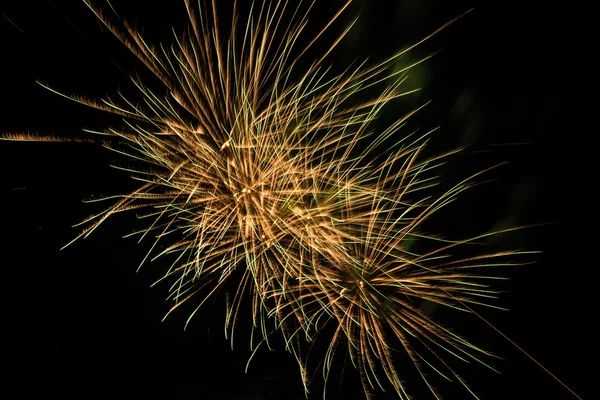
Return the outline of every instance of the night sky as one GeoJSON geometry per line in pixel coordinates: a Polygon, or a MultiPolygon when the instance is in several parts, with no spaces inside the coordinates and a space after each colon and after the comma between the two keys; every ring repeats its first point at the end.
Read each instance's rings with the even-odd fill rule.
{"type": "MultiPolygon", "coordinates": [[[[467,149],[444,169],[441,179],[455,183],[477,170],[506,160],[510,163],[485,175],[494,181],[473,189],[426,227],[446,235],[466,236],[509,225],[546,224],[505,236],[490,244],[542,251],[532,264],[504,271],[511,280],[497,304],[510,308],[510,312],[480,309],[481,314],[584,398],[593,399],[591,385],[600,379],[594,290],[597,255],[595,212],[597,177],[592,175],[591,129],[582,124],[587,114],[584,97],[592,68],[578,55],[586,53],[583,34],[570,30],[563,5],[544,1],[356,0],[341,22],[346,22],[360,12],[359,22],[329,61],[339,67],[359,57],[377,60],[416,41],[450,19],[474,7],[473,11],[411,54],[416,58],[441,49],[434,58],[415,70],[411,82],[424,90],[392,107],[381,121],[430,100],[431,104],[414,119],[424,129],[441,126],[430,146],[433,152],[463,145],[467,149]]],[[[137,224],[134,215],[115,216],[88,238],[60,251],[79,231],[71,226],[99,209],[81,200],[128,191],[136,185],[125,172],[109,167],[120,157],[95,144],[1,142],[0,224],[3,230],[1,266],[3,347],[2,399],[303,399],[304,395],[294,358],[280,347],[275,353],[263,349],[244,374],[248,351],[248,326],[241,320],[233,352],[224,337],[224,292],[207,304],[184,331],[185,320],[193,305],[185,306],[161,323],[171,304],[165,301],[169,285],[149,286],[163,274],[160,260],[135,272],[150,243],[121,238],[137,224]]],[[[81,128],[102,128],[118,120],[53,94],[36,83],[40,81],[62,92],[97,97],[132,88],[127,74],[145,69],[96,19],[80,0],[3,0],[0,4],[1,132],[37,132],[61,137],[84,136],[81,128]]],[[[433,316],[504,359],[494,363],[501,375],[472,364],[464,369],[465,376],[482,399],[576,399],[566,389],[476,317],[436,309],[433,316]]],[[[170,26],[180,27],[184,10],[183,1],[115,0],[111,2],[122,15],[140,24],[151,39],[170,40],[170,26]]],[[[343,382],[331,381],[328,399],[363,399],[357,373],[347,364],[343,382]]],[[[436,380],[447,399],[469,399],[465,389],[436,380]]],[[[323,1],[316,7],[315,26],[341,1],[323,1]]],[[[431,394],[419,384],[407,386],[417,399],[431,399],[431,394]]],[[[317,369],[310,399],[321,399],[321,372],[317,369]]],[[[391,393],[378,393],[377,399],[396,399],[391,393]]]]}

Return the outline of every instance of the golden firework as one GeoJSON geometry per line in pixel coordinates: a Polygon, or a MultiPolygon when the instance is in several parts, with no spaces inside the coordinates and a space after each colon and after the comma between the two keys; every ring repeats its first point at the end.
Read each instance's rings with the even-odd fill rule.
{"type": "MultiPolygon", "coordinates": [[[[227,310],[227,330],[233,330],[244,294],[250,294],[254,324],[267,342],[273,322],[296,357],[307,388],[306,360],[297,349],[317,336],[325,322],[335,326],[323,367],[326,380],[339,345],[344,343],[361,375],[368,398],[385,376],[402,399],[409,395],[393,356],[402,348],[433,394],[430,372],[467,385],[450,364],[454,359],[475,361],[486,366],[485,357],[491,355],[444,327],[419,308],[420,302],[427,301],[468,311],[468,303],[488,305],[497,292],[486,283],[491,277],[474,272],[490,264],[512,264],[504,259],[519,252],[503,252],[455,258],[450,251],[484,236],[451,242],[422,232],[421,224],[472,184],[474,175],[436,198],[426,194],[436,183],[433,171],[458,149],[423,160],[420,155],[430,133],[409,136],[400,132],[404,124],[420,107],[404,115],[381,132],[374,133],[372,125],[386,104],[413,91],[405,87],[407,72],[425,59],[398,69],[398,60],[412,48],[405,49],[374,65],[352,64],[340,73],[331,72],[327,58],[354,24],[349,24],[316,59],[306,63],[306,55],[351,3],[344,4],[310,40],[302,41],[314,1],[306,7],[288,1],[253,3],[246,23],[241,22],[236,1],[229,32],[220,30],[216,0],[208,9],[185,1],[189,25],[169,46],[148,44],[139,31],[127,23],[117,24],[86,0],[88,7],[160,82],[160,89],[151,89],[138,74],[130,77],[138,92],[135,99],[119,94],[118,98],[97,100],[74,95],[65,97],[123,118],[123,126],[95,133],[106,147],[138,162],[139,168],[124,168],[141,184],[135,191],[93,201],[110,201],[112,205],[82,223],[87,226],[77,238],[86,237],[116,212],[136,210],[150,223],[136,234],[155,240],[145,260],[175,253],[174,262],[161,279],[171,279],[172,310],[199,294],[198,308],[232,277],[239,280],[227,310]],[[365,102],[366,89],[381,88],[380,94],[365,102]],[[423,252],[412,248],[413,241],[426,242],[423,252]]],[[[4,137],[19,140],[67,140],[16,134],[4,137]]]]}

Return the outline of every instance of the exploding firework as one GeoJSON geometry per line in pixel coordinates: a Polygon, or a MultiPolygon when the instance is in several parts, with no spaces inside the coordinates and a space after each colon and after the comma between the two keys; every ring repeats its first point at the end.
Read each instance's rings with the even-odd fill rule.
{"type": "MultiPolygon", "coordinates": [[[[410,396],[394,359],[400,349],[435,395],[430,373],[468,385],[451,366],[453,360],[472,360],[487,366],[485,359],[491,355],[432,319],[418,304],[424,300],[470,312],[469,304],[487,304],[497,293],[485,282],[493,277],[473,272],[493,264],[510,265],[503,259],[519,252],[502,252],[454,258],[453,248],[480,240],[486,235],[452,242],[421,231],[422,223],[473,183],[474,175],[437,197],[424,194],[436,184],[433,171],[458,149],[422,160],[420,156],[430,133],[409,135],[400,131],[404,124],[417,110],[411,111],[378,134],[371,127],[387,103],[412,91],[405,88],[407,72],[416,64],[397,69],[398,60],[411,49],[405,49],[374,65],[356,64],[337,74],[328,69],[327,58],[351,28],[351,24],[315,59],[307,62],[306,57],[351,2],[345,3],[313,38],[302,40],[314,2],[305,7],[281,1],[252,5],[247,22],[241,24],[236,2],[229,32],[219,29],[217,3],[206,9],[186,0],[188,27],[168,46],[151,46],[132,25],[115,23],[97,7],[85,2],[103,24],[127,47],[160,82],[161,90],[151,89],[139,75],[131,78],[138,91],[137,101],[124,95],[99,101],[78,96],[66,96],[94,108],[123,117],[124,125],[96,133],[104,146],[138,162],[139,168],[123,168],[142,184],[133,192],[97,200],[112,202],[108,208],[83,222],[87,226],[77,238],[86,237],[111,216],[122,211],[137,211],[149,224],[135,235],[155,238],[146,260],[174,254],[174,261],[161,279],[170,280],[173,310],[184,302],[195,301],[198,308],[221,287],[235,278],[238,289],[228,304],[227,323],[231,334],[245,295],[250,295],[254,325],[267,343],[272,325],[282,334],[297,359],[307,388],[309,381],[305,359],[297,349],[320,334],[324,325],[334,326],[329,353],[325,354],[324,373],[327,380],[335,353],[343,343],[359,371],[368,398],[385,376],[402,399],[410,396]],[[364,102],[367,90],[382,87],[378,96],[364,102]]],[[[17,135],[5,136],[17,140],[64,140],[17,135]]]]}

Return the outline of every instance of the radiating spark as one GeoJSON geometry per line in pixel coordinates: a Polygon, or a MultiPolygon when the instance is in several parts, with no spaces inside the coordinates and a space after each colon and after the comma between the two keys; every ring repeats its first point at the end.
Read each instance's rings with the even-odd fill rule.
{"type": "MultiPolygon", "coordinates": [[[[456,258],[451,251],[495,233],[461,240],[448,240],[421,231],[423,223],[473,185],[478,173],[434,198],[430,189],[437,184],[435,172],[459,148],[427,159],[421,155],[432,132],[407,134],[400,129],[421,107],[411,110],[377,135],[371,126],[388,102],[416,91],[405,87],[407,73],[426,58],[400,69],[394,69],[401,57],[454,21],[449,22],[416,44],[370,66],[365,62],[351,65],[342,73],[333,75],[327,63],[328,56],[350,30],[352,23],[333,39],[317,59],[303,64],[307,51],[321,41],[350,3],[346,2],[303,47],[301,43],[314,1],[303,12],[299,3],[285,1],[254,3],[245,24],[235,1],[230,33],[219,30],[217,0],[213,0],[210,9],[186,0],[188,26],[170,45],[152,46],[127,22],[115,24],[88,0],[84,1],[101,22],[125,45],[163,86],[153,90],[139,74],[130,77],[138,93],[136,101],[122,94],[97,100],[50,90],[81,104],[123,117],[124,125],[95,133],[105,147],[139,163],[134,167],[120,167],[142,183],[131,193],[92,200],[110,202],[106,209],[81,223],[86,226],[77,238],[87,237],[105,221],[119,212],[135,210],[148,225],[133,235],[154,240],[142,263],[169,255],[173,261],[160,281],[171,281],[170,294],[174,311],[183,303],[198,298],[196,311],[228,281],[236,278],[238,290],[228,296],[225,334],[232,339],[243,297],[249,293],[254,326],[260,333],[260,342],[269,346],[272,324],[282,333],[288,350],[296,357],[306,391],[309,383],[306,361],[299,349],[319,334],[324,320],[335,327],[323,366],[326,380],[342,343],[359,371],[367,398],[387,379],[401,399],[409,399],[407,386],[394,359],[400,348],[433,394],[438,397],[431,375],[460,382],[473,394],[451,363],[457,360],[476,363],[492,368],[487,360],[491,355],[435,321],[418,306],[422,300],[468,312],[471,304],[493,307],[497,291],[488,283],[496,277],[477,272],[493,265],[515,265],[511,258],[520,251],[488,253],[456,258]],[[366,90],[384,86],[376,97],[365,100],[366,90]],[[422,252],[412,248],[415,241],[424,244],[422,252]]],[[[11,140],[70,141],[66,139],[14,133],[3,137],[11,140]]]]}

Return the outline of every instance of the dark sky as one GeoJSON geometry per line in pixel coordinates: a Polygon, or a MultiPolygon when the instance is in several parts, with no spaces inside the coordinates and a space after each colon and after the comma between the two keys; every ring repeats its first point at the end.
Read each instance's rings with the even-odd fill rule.
{"type": "MultiPolygon", "coordinates": [[[[507,160],[510,164],[491,173],[495,181],[473,191],[429,226],[444,233],[472,234],[507,224],[548,224],[501,239],[501,244],[543,251],[533,264],[505,271],[512,279],[500,301],[510,312],[482,310],[484,316],[584,398],[591,398],[591,382],[600,379],[595,326],[598,314],[592,288],[595,284],[595,194],[597,178],[592,175],[591,134],[586,125],[585,87],[591,83],[585,58],[584,32],[571,30],[563,5],[544,1],[356,1],[347,14],[347,20],[361,10],[358,24],[331,59],[338,66],[358,56],[376,60],[420,38],[475,5],[475,10],[415,52],[414,57],[444,49],[416,73],[413,78],[424,90],[396,108],[414,106],[432,99],[432,104],[416,118],[423,129],[442,126],[432,144],[434,151],[465,144],[468,150],[444,171],[443,178],[455,182],[477,169],[507,160]]],[[[283,350],[261,352],[246,375],[243,368],[249,355],[245,327],[241,325],[233,352],[223,334],[224,298],[216,297],[183,331],[187,308],[160,322],[168,309],[166,285],[148,288],[161,275],[159,262],[135,271],[147,248],[121,236],[129,231],[132,217],[115,217],[91,236],[62,251],[58,250],[79,232],[71,226],[98,209],[80,200],[125,191],[133,186],[126,174],[108,166],[119,157],[93,144],[61,143],[0,142],[1,184],[2,269],[3,373],[5,398],[110,399],[299,399],[304,397],[294,359],[283,350]]],[[[115,119],[57,96],[36,84],[36,79],[65,92],[98,97],[129,85],[127,73],[144,69],[106,30],[102,32],[90,11],[81,2],[61,0],[5,0],[0,4],[1,92],[0,132],[37,132],[60,136],[81,135],[81,128],[101,128],[115,119]]],[[[434,315],[449,325],[455,324],[468,337],[505,359],[494,364],[502,375],[472,365],[464,373],[482,399],[572,399],[576,398],[481,321],[437,310],[434,315]]],[[[183,1],[113,1],[117,10],[140,23],[149,35],[169,39],[168,29],[183,15],[183,1]]],[[[349,364],[340,388],[334,381],[328,399],[361,399],[356,375],[349,364]]],[[[467,399],[467,393],[451,385],[440,385],[450,399],[467,399]]],[[[323,1],[315,16],[330,15],[333,2],[323,1]]],[[[432,397],[417,384],[412,392],[418,400],[432,397]]],[[[317,382],[310,399],[322,398],[317,382]]],[[[379,394],[378,399],[396,398],[390,394],[379,394]]]]}

